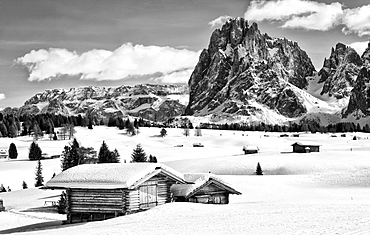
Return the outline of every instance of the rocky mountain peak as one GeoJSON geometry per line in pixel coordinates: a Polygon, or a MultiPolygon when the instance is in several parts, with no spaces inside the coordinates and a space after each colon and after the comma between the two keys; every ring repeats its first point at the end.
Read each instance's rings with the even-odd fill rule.
{"type": "Polygon", "coordinates": [[[364,65],[368,67],[369,69],[370,67],[370,38],[369,41],[368,46],[365,50],[362,56],[361,57],[364,63],[364,65]]]}
{"type": "Polygon", "coordinates": [[[359,73],[355,84],[353,89],[352,89],[350,98],[349,103],[347,108],[343,110],[343,116],[346,117],[350,114],[352,114],[357,118],[365,117],[366,116],[370,116],[370,69],[366,68],[367,67],[362,67],[359,73]]]}
{"type": "Polygon", "coordinates": [[[342,43],[337,43],[334,50],[332,47],[331,53],[329,58],[325,58],[324,61],[323,67],[318,74],[320,77],[319,83],[324,83],[322,88],[321,95],[333,96],[338,99],[341,99],[350,96],[350,92],[355,82],[358,73],[363,63],[362,59],[358,54],[353,48],[349,47],[342,43]]]}
{"type": "Polygon", "coordinates": [[[186,114],[205,115],[216,113],[247,115],[252,115],[263,112],[261,105],[276,112],[280,115],[295,117],[305,113],[306,109],[302,104],[295,91],[293,85],[300,88],[306,87],[308,83],[305,77],[313,75],[315,70],[309,57],[296,43],[287,39],[273,38],[266,34],[262,34],[258,28],[257,23],[253,23],[249,26],[248,22],[242,18],[234,18],[227,21],[221,28],[214,31],[211,36],[208,48],[203,50],[189,81],[190,96],[186,114]]]}

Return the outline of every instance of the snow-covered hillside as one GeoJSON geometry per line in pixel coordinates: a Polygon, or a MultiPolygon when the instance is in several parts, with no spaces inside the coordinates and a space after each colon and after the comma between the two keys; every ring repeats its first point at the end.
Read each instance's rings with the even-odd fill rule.
{"type": "MultiPolygon", "coordinates": [[[[171,203],[142,212],[105,221],[67,226],[60,225],[65,216],[56,214],[46,210],[45,201],[57,200],[61,191],[49,190],[40,190],[33,187],[36,162],[28,161],[28,149],[32,140],[28,137],[21,137],[12,139],[0,138],[2,148],[14,141],[18,149],[19,155],[18,160],[0,160],[0,181],[5,187],[10,186],[12,192],[0,193],[7,211],[0,212],[1,230],[12,229],[5,232],[22,231],[28,234],[123,234],[243,234],[342,234],[351,233],[366,234],[370,229],[370,207],[369,190],[370,164],[368,157],[370,150],[370,135],[361,133],[347,133],[346,137],[333,137],[328,134],[309,134],[301,133],[300,137],[279,137],[279,133],[202,130],[202,136],[184,136],[181,129],[167,129],[168,136],[161,138],[159,128],[141,128],[138,136],[129,136],[117,129],[94,125],[93,131],[86,128],[77,128],[76,138],[84,147],[94,147],[97,151],[104,140],[112,151],[116,147],[121,156],[121,161],[128,160],[137,143],[141,143],[145,152],[156,156],[159,161],[183,173],[192,172],[215,173],[243,194],[231,195],[229,205],[205,205],[189,203],[171,203]],[[291,153],[292,149],[291,144],[297,141],[314,141],[320,144],[320,152],[305,154],[291,153]],[[245,144],[259,146],[260,154],[244,155],[242,148],[245,144]],[[263,176],[253,175],[259,161],[264,172],[263,176]],[[21,190],[22,181],[26,181],[30,189],[21,190]],[[192,143],[203,143],[204,148],[193,148],[192,143]],[[353,136],[358,136],[357,140],[353,140],[353,136]],[[184,147],[174,147],[180,145],[184,147]]],[[[51,154],[60,154],[68,141],[51,141],[46,138],[38,141],[42,151],[51,154]]],[[[46,181],[51,178],[52,174],[60,172],[60,159],[42,160],[43,174],[46,181]]]]}
{"type": "Polygon", "coordinates": [[[57,89],[47,90],[38,93],[26,101],[24,105],[18,109],[5,109],[10,112],[12,111],[20,115],[32,114],[49,113],[67,115],[78,115],[87,116],[97,121],[114,116],[126,116],[128,115],[140,117],[150,120],[165,121],[173,116],[180,116],[184,111],[188,101],[188,87],[185,85],[169,85],[147,84],[141,84],[133,86],[107,87],[86,87],[72,88],[68,90],[62,89],[57,89]]]}

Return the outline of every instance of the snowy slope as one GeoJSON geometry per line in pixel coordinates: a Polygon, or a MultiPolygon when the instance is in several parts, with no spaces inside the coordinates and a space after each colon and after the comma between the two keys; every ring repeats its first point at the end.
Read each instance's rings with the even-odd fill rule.
{"type": "MultiPolygon", "coordinates": [[[[229,205],[205,205],[189,203],[172,203],[157,207],[147,211],[104,221],[70,226],[60,226],[58,220],[65,220],[65,215],[51,214],[44,205],[45,200],[56,200],[61,191],[35,189],[32,184],[36,162],[25,161],[31,140],[26,137],[12,139],[2,138],[2,146],[14,141],[20,151],[19,160],[0,160],[0,182],[12,188],[13,192],[0,194],[4,201],[4,206],[12,211],[0,212],[1,230],[15,228],[28,234],[151,234],[318,234],[344,234],[352,232],[366,234],[370,227],[370,209],[369,190],[370,164],[368,160],[370,135],[361,133],[347,133],[347,137],[332,137],[326,134],[301,134],[299,138],[291,137],[280,137],[278,133],[222,131],[216,130],[202,130],[202,136],[183,136],[181,129],[167,129],[168,136],[159,138],[160,128],[142,128],[137,136],[128,136],[118,129],[99,126],[93,129],[77,128],[76,137],[84,147],[94,147],[97,151],[104,139],[110,149],[118,148],[122,160],[128,160],[137,143],[141,143],[146,153],[155,155],[160,162],[184,173],[193,172],[214,173],[240,191],[243,195],[231,195],[229,205]],[[296,141],[314,141],[321,144],[321,152],[306,154],[292,154],[290,145],[296,141]],[[242,145],[257,145],[261,153],[253,155],[243,155],[242,145]],[[265,176],[253,175],[258,161],[260,163],[265,176]],[[27,181],[30,189],[20,190],[21,180],[27,181]],[[204,143],[204,148],[193,148],[192,144],[199,142],[204,143]],[[354,135],[362,137],[358,140],[351,140],[354,135]],[[184,147],[173,147],[181,143],[184,147]],[[38,226],[44,228],[35,230],[38,226]]],[[[43,139],[38,142],[44,152],[60,152],[69,141],[50,141],[43,139]]],[[[46,180],[50,179],[53,169],[60,169],[59,159],[42,161],[46,180]]]]}

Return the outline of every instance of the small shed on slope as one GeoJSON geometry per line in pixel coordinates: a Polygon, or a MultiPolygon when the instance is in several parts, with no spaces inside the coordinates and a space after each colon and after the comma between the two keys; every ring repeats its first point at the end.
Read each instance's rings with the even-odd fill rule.
{"type": "Polygon", "coordinates": [[[7,159],[8,157],[8,150],[4,149],[0,149],[0,159],[7,159]]]}
{"type": "Polygon", "coordinates": [[[320,145],[316,143],[312,142],[296,142],[290,146],[293,146],[293,152],[298,153],[304,153],[315,152],[319,152],[320,148],[320,145]]]}
{"type": "Polygon", "coordinates": [[[254,154],[259,152],[259,148],[256,146],[244,146],[243,149],[244,153],[247,154],[254,154]]]}
{"type": "Polygon", "coordinates": [[[143,210],[172,201],[171,193],[170,189],[173,184],[186,184],[182,174],[164,165],[157,163],[110,163],[108,164],[89,164],[73,167],[57,175],[45,184],[44,188],[51,189],[66,189],[67,207],[67,223],[101,220],[132,213],[143,210]]]}
{"type": "Polygon", "coordinates": [[[175,201],[182,201],[199,203],[212,204],[229,204],[229,194],[235,194],[240,195],[241,193],[231,187],[231,186],[215,175],[210,173],[192,173],[190,174],[184,174],[184,179],[190,184],[184,185],[176,184],[171,187],[171,191],[173,194],[175,201]]]}

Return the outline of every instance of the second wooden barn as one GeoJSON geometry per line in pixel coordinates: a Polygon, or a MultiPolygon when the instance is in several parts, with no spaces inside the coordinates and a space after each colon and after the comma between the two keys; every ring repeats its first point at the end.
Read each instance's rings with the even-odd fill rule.
{"type": "Polygon", "coordinates": [[[178,184],[171,187],[171,191],[176,201],[182,201],[198,203],[213,204],[229,204],[229,194],[235,194],[240,195],[241,193],[234,189],[227,183],[217,176],[213,174],[209,173],[190,173],[188,174],[184,174],[184,179],[190,184],[182,185],[178,184]]]}
{"type": "Polygon", "coordinates": [[[312,142],[296,142],[290,146],[293,146],[293,152],[298,153],[302,153],[319,152],[320,150],[320,145],[316,143],[312,142]]]}
{"type": "Polygon", "coordinates": [[[115,163],[108,164],[89,164],[73,167],[59,174],[45,184],[44,188],[51,189],[66,189],[67,205],[67,223],[101,220],[136,212],[172,201],[170,189],[173,184],[186,184],[182,174],[166,166],[157,163],[129,163],[125,164],[115,163]]]}

